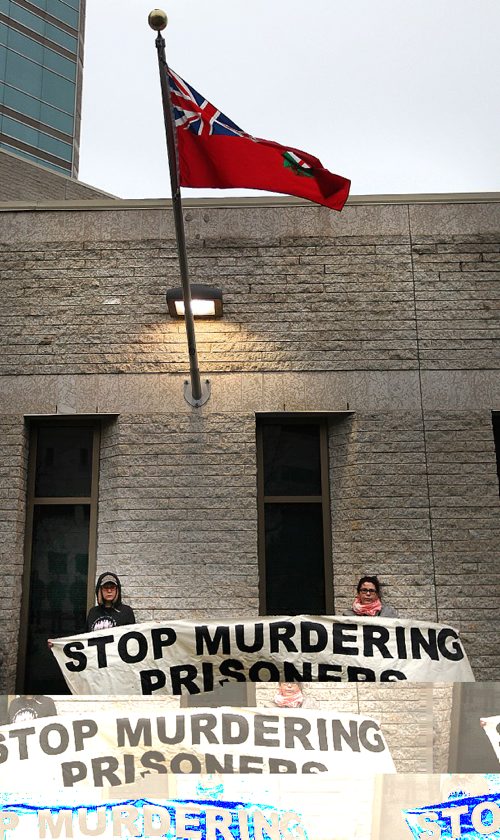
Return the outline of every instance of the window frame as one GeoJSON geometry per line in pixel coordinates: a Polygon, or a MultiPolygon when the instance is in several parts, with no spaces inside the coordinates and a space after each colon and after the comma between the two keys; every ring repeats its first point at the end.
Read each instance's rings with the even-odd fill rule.
{"type": "Polygon", "coordinates": [[[498,481],[499,497],[500,495],[500,411],[493,410],[491,414],[492,429],[496,468],[498,481]]]}
{"type": "Polygon", "coordinates": [[[257,706],[256,695],[256,683],[246,682],[231,681],[214,687],[214,690],[210,692],[201,692],[198,694],[183,694],[179,696],[179,707],[182,709],[191,709],[209,707],[214,708],[218,708],[222,706],[227,706],[235,708],[254,708],[257,706]],[[224,697],[224,691],[231,691],[232,688],[237,692],[240,688],[245,696],[243,702],[233,702],[232,698],[224,697]]]}
{"type": "Polygon", "coordinates": [[[24,559],[22,585],[19,640],[16,681],[16,693],[22,693],[24,689],[27,653],[29,608],[30,604],[30,588],[33,542],[33,526],[35,505],[90,505],[87,595],[86,611],[94,604],[97,554],[98,495],[101,427],[100,423],[95,417],[81,416],[77,417],[60,415],[42,418],[26,418],[29,426],[27,461],[26,505],[24,544],[24,559]],[[91,491],[89,496],[77,496],[35,497],[35,486],[38,440],[38,433],[41,428],[52,428],[68,426],[93,429],[91,479],[91,491]]]}
{"type": "Polygon", "coordinates": [[[498,763],[493,749],[486,736],[481,734],[479,718],[492,716],[498,708],[498,698],[500,694],[500,687],[498,683],[493,681],[478,683],[453,683],[450,721],[450,741],[447,772],[454,774],[470,773],[481,775],[498,772],[498,763]],[[472,733],[473,747],[467,742],[470,731],[470,721],[472,716],[471,697],[474,701],[474,718],[477,713],[477,731],[472,733]]]}
{"type": "Polygon", "coordinates": [[[334,614],[333,566],[331,524],[331,505],[329,476],[328,437],[329,426],[328,415],[321,413],[257,413],[256,418],[257,460],[257,494],[258,540],[259,602],[259,615],[268,615],[267,608],[265,544],[265,504],[273,502],[287,504],[304,503],[322,504],[323,550],[323,565],[325,596],[325,614],[334,614]],[[264,491],[264,464],[262,428],[264,424],[297,425],[310,424],[319,426],[321,494],[305,496],[265,496],[264,491]]]}

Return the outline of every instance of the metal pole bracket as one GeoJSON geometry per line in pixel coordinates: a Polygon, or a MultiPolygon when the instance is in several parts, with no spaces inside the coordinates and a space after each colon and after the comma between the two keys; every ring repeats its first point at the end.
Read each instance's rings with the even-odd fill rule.
{"type": "Polygon", "coordinates": [[[192,386],[190,380],[184,380],[184,398],[188,404],[194,407],[201,407],[208,401],[211,395],[211,385],[210,380],[206,379],[201,384],[201,396],[197,399],[194,398],[192,392],[192,386]]]}

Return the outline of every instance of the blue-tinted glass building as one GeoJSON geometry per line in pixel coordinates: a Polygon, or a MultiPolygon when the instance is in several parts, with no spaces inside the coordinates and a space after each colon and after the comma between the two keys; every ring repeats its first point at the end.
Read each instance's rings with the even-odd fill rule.
{"type": "Polygon", "coordinates": [[[85,0],[0,0],[0,147],[76,178],[78,172],[85,9],[85,0]]]}

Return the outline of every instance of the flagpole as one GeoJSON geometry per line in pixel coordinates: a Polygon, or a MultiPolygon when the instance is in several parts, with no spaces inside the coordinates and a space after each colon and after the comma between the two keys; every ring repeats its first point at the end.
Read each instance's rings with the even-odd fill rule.
{"type": "Polygon", "coordinates": [[[155,9],[147,16],[150,27],[158,33],[155,42],[157,51],[169,166],[173,209],[182,289],[185,313],[185,322],[189,355],[190,381],[185,383],[184,397],[189,404],[198,407],[204,404],[210,397],[210,382],[206,379],[202,386],[197,355],[195,330],[191,302],[191,293],[188,268],[185,234],[179,178],[179,170],[176,137],[172,111],[164,37],[160,34],[167,24],[167,14],[159,9],[155,9]]]}

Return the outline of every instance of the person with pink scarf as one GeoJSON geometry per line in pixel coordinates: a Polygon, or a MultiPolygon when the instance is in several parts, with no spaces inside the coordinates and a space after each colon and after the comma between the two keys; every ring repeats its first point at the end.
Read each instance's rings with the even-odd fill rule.
{"type": "Polygon", "coordinates": [[[364,576],[359,581],[357,585],[357,594],[355,598],[351,609],[344,613],[346,615],[353,615],[377,617],[398,617],[398,613],[394,608],[389,605],[381,603],[380,582],[376,576],[364,576]]]}
{"type": "Polygon", "coordinates": [[[272,705],[282,708],[318,708],[317,702],[311,697],[305,697],[299,683],[291,682],[280,682],[276,693],[273,698],[272,705]]]}

